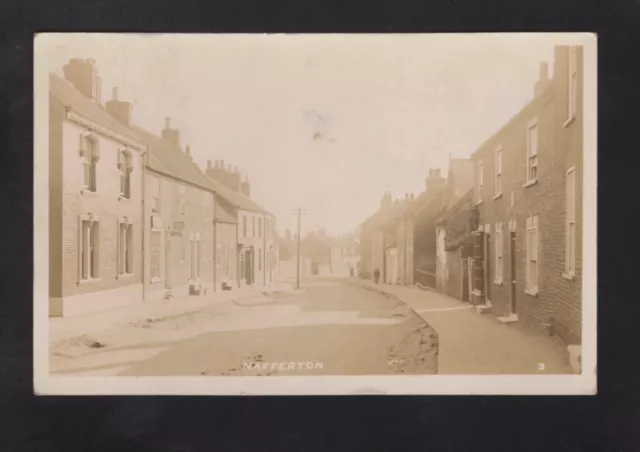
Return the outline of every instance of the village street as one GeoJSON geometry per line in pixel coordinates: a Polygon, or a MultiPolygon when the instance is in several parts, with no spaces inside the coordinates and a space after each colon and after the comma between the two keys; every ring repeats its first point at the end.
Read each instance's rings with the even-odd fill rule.
{"type": "Polygon", "coordinates": [[[247,375],[352,375],[363,374],[375,375],[401,373],[433,374],[437,372],[437,335],[422,319],[395,298],[366,288],[353,278],[308,278],[297,291],[291,283],[278,285],[278,290],[241,292],[225,301],[206,302],[194,310],[126,324],[55,342],[50,349],[50,367],[53,375],[183,376],[188,375],[228,376],[247,375]]]}
{"type": "Polygon", "coordinates": [[[415,286],[406,286],[379,284],[367,281],[360,283],[365,287],[397,297],[435,329],[439,338],[439,351],[438,368],[440,374],[498,374],[507,375],[530,374],[568,374],[573,373],[565,355],[562,342],[556,337],[549,337],[526,330],[516,324],[501,324],[495,315],[478,313],[473,305],[446,296],[434,291],[421,289],[415,286]]]}

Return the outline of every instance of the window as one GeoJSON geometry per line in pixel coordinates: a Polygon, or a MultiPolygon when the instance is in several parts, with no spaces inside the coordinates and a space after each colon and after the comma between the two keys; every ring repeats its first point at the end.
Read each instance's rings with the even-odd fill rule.
{"type": "Polygon", "coordinates": [[[196,276],[197,280],[200,276],[201,270],[201,257],[202,253],[201,242],[198,238],[198,240],[196,240],[196,255],[197,253],[196,262],[196,276]]]}
{"type": "Polygon", "coordinates": [[[150,192],[152,211],[155,213],[159,213],[161,204],[160,203],[160,179],[156,177],[150,177],[150,192]]]}
{"type": "Polygon", "coordinates": [[[129,199],[131,196],[131,192],[130,175],[132,171],[132,157],[130,151],[124,150],[118,152],[118,168],[120,175],[120,193],[122,197],[129,199]]]}
{"type": "Polygon", "coordinates": [[[183,238],[180,242],[180,262],[183,263],[187,260],[187,253],[186,240],[184,239],[183,238]]]}
{"type": "Polygon", "coordinates": [[[252,217],[252,237],[255,237],[256,235],[256,218],[254,217],[252,217]]]}
{"type": "Polygon", "coordinates": [[[566,251],[565,266],[566,276],[571,278],[575,277],[576,267],[576,225],[575,212],[576,208],[575,187],[576,183],[575,178],[575,168],[570,168],[566,174],[566,251]]]}
{"type": "Polygon", "coordinates": [[[578,79],[577,46],[569,46],[568,87],[568,120],[575,118],[578,107],[578,79]]]}
{"type": "Polygon", "coordinates": [[[262,237],[263,233],[262,226],[263,226],[262,222],[262,218],[259,218],[258,221],[258,236],[261,237],[262,237]]]}
{"type": "Polygon", "coordinates": [[[246,215],[243,215],[242,218],[243,236],[243,237],[247,237],[247,219],[246,215]]]}
{"type": "Polygon", "coordinates": [[[478,202],[482,201],[482,195],[484,179],[483,162],[481,159],[478,163],[477,186],[477,200],[478,202]]]}
{"type": "Polygon", "coordinates": [[[527,218],[526,223],[526,286],[525,291],[530,294],[535,295],[538,291],[538,276],[539,272],[538,253],[539,242],[538,225],[538,215],[527,218]]]}
{"type": "Polygon", "coordinates": [[[495,246],[495,282],[499,284],[503,282],[504,269],[503,264],[503,242],[502,227],[502,223],[495,223],[495,232],[494,236],[495,246]]]}
{"type": "Polygon", "coordinates": [[[98,151],[98,139],[91,135],[83,135],[80,136],[81,142],[80,152],[83,160],[83,188],[92,192],[97,192],[97,173],[98,151]]]}
{"type": "Polygon", "coordinates": [[[495,195],[498,196],[502,195],[503,188],[502,185],[502,156],[503,154],[501,146],[495,150],[495,195]]]}
{"type": "Polygon", "coordinates": [[[126,222],[121,222],[117,225],[119,226],[118,235],[118,274],[121,275],[133,274],[133,225],[126,222]]]}
{"type": "Polygon", "coordinates": [[[262,270],[262,249],[259,249],[258,267],[258,270],[262,270]]]}
{"type": "Polygon", "coordinates": [[[161,264],[162,242],[162,231],[152,230],[151,235],[150,269],[150,273],[151,283],[156,283],[161,281],[161,264]]]}
{"type": "Polygon", "coordinates": [[[532,183],[537,181],[538,173],[538,142],[539,144],[538,135],[538,125],[536,119],[528,125],[527,132],[527,183],[532,183]]]}
{"type": "Polygon", "coordinates": [[[80,223],[81,230],[80,233],[80,253],[79,257],[80,261],[80,280],[90,280],[99,278],[99,222],[91,219],[84,219],[84,216],[80,223]]]}

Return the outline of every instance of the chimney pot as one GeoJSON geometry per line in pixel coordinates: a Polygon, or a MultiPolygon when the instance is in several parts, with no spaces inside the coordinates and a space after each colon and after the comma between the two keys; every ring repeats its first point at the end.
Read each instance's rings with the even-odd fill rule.
{"type": "Polygon", "coordinates": [[[232,165],[229,164],[227,168],[228,168],[228,172],[231,172],[229,173],[233,172],[233,170],[232,165]]]}
{"type": "Polygon", "coordinates": [[[171,119],[170,117],[166,117],[165,120],[165,127],[166,129],[170,129],[171,123],[171,119]]]}
{"type": "Polygon", "coordinates": [[[211,169],[212,164],[211,160],[207,160],[207,170],[211,169]]]}
{"type": "Polygon", "coordinates": [[[113,100],[117,101],[118,99],[118,87],[114,86],[113,88],[112,95],[113,100]]]}
{"type": "Polygon", "coordinates": [[[220,167],[223,171],[225,168],[224,160],[220,160],[220,167]]]}
{"type": "Polygon", "coordinates": [[[191,150],[190,145],[186,145],[185,149],[185,153],[190,156],[191,154],[191,150]]]}

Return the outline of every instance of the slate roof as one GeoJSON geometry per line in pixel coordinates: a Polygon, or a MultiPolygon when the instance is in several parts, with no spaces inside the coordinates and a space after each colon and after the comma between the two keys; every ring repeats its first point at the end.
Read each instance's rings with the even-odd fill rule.
{"type": "Polygon", "coordinates": [[[73,85],[54,73],[50,73],[49,80],[49,89],[50,95],[82,116],[91,121],[108,128],[114,132],[139,143],[140,139],[132,129],[126,126],[110,115],[102,105],[87,97],[74,87],[73,85]]]}
{"type": "Polygon", "coordinates": [[[243,210],[271,215],[273,215],[249,197],[230,188],[218,181],[210,177],[205,176],[213,186],[215,191],[228,202],[232,205],[243,210]]]}
{"type": "Polygon", "coordinates": [[[215,218],[216,222],[220,223],[237,224],[237,218],[232,208],[223,205],[223,203],[218,200],[215,204],[215,218]]]}
{"type": "Polygon", "coordinates": [[[148,145],[149,158],[147,166],[154,171],[170,176],[189,183],[209,191],[215,191],[214,187],[195,162],[188,155],[161,138],[135,125],[132,130],[148,145]]]}

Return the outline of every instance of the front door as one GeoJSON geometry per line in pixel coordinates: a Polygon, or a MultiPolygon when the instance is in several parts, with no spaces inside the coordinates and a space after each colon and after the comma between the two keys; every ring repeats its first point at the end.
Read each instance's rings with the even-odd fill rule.
{"type": "Polygon", "coordinates": [[[510,245],[509,249],[510,257],[510,279],[511,283],[510,292],[510,313],[515,314],[516,312],[516,235],[515,231],[510,231],[510,245]]]}
{"type": "Polygon", "coordinates": [[[485,236],[484,258],[485,260],[484,264],[485,276],[485,301],[489,306],[491,303],[491,287],[492,285],[491,280],[492,270],[491,262],[492,250],[491,246],[492,242],[490,233],[486,233],[485,236]]]}

